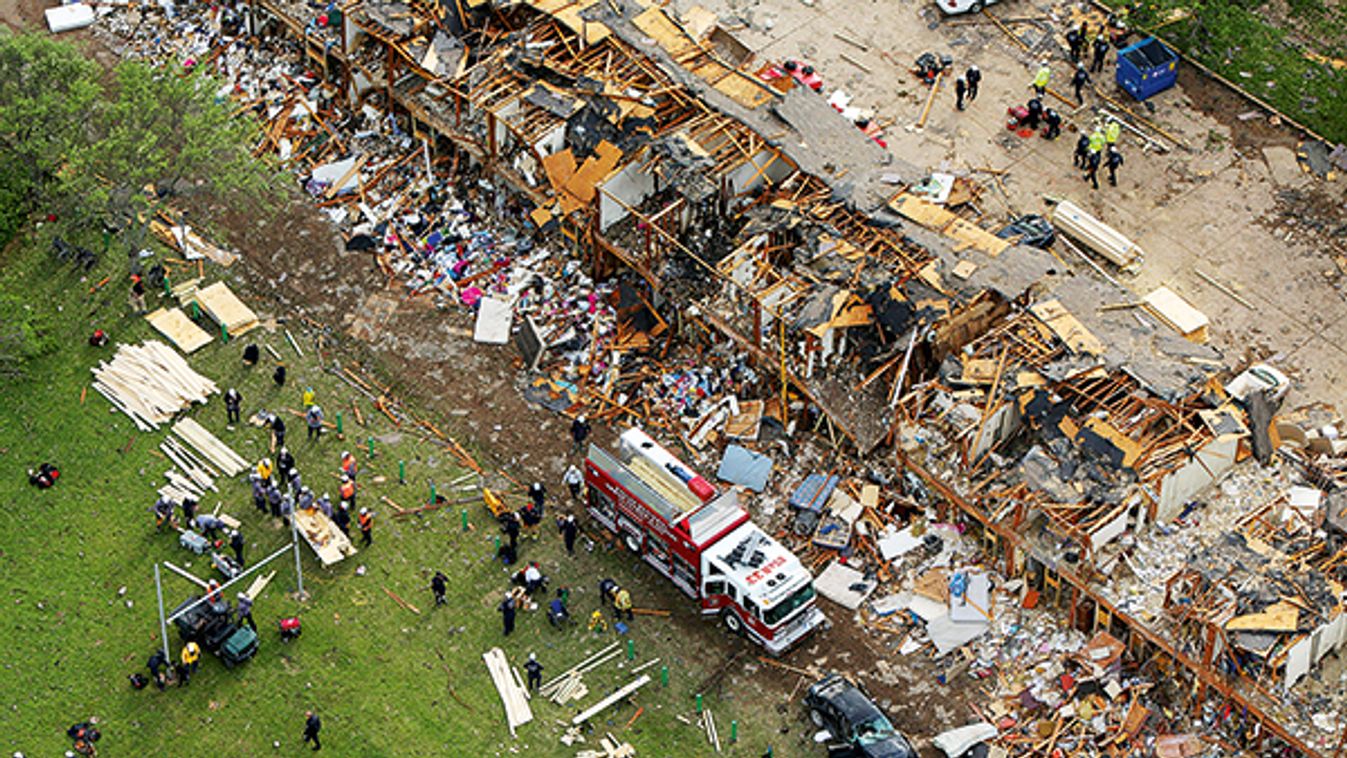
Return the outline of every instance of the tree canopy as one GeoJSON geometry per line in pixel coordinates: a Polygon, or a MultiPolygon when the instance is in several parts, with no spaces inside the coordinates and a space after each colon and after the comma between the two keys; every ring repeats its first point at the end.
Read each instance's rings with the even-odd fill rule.
{"type": "Polygon", "coordinates": [[[279,183],[268,165],[253,159],[248,148],[256,127],[250,120],[232,117],[229,101],[216,95],[223,90],[220,82],[201,72],[189,72],[132,61],[120,62],[108,76],[73,46],[42,35],[0,33],[0,162],[25,167],[18,177],[26,186],[27,211],[54,209],[105,212],[112,197],[125,197],[147,186],[172,186],[179,181],[206,182],[214,192],[257,200],[267,198],[279,183]]]}

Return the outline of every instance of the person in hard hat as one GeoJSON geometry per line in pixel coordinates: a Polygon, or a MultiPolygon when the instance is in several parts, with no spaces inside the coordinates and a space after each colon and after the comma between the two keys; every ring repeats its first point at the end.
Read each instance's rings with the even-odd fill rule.
{"type": "Polygon", "coordinates": [[[320,439],[323,427],[324,415],[320,406],[316,404],[310,404],[306,412],[307,438],[309,440],[320,439]]]}
{"type": "Polygon", "coordinates": [[[1104,134],[1106,145],[1111,146],[1115,145],[1120,137],[1122,129],[1120,122],[1115,119],[1109,119],[1104,128],[1104,134]]]}
{"type": "Polygon", "coordinates": [[[1090,154],[1102,154],[1106,143],[1106,137],[1102,128],[1096,126],[1089,139],[1089,150],[1090,154]]]}
{"type": "Polygon", "coordinates": [[[303,735],[303,741],[305,744],[312,742],[312,750],[317,751],[321,749],[321,743],[319,738],[319,734],[321,730],[321,720],[317,714],[310,710],[306,712],[305,729],[303,735]]]}
{"type": "Polygon", "coordinates": [[[577,503],[580,499],[583,482],[583,475],[579,468],[571,464],[568,468],[563,477],[563,482],[567,485],[572,501],[577,503]]]}
{"type": "Polygon", "coordinates": [[[151,512],[155,515],[156,525],[156,529],[162,531],[165,526],[175,526],[175,505],[172,500],[162,495],[151,508],[151,512]]]}
{"type": "Polygon", "coordinates": [[[347,502],[351,507],[355,507],[356,503],[356,486],[353,478],[346,474],[342,474],[339,490],[339,496],[342,500],[347,502]]]}
{"type": "Polygon", "coordinates": [[[287,472],[297,467],[296,461],[293,455],[287,447],[281,446],[277,454],[275,471],[282,473],[287,472]]]}
{"type": "Polygon", "coordinates": [[[263,479],[255,472],[249,476],[252,492],[252,496],[255,507],[261,512],[265,514],[267,510],[266,488],[263,484],[263,479]]]}
{"type": "Polygon", "coordinates": [[[1097,176],[1101,163],[1102,159],[1101,152],[1091,151],[1089,155],[1084,179],[1090,182],[1094,191],[1099,189],[1097,176]]]}
{"type": "Polygon", "coordinates": [[[236,623],[241,625],[245,623],[256,633],[257,627],[251,613],[253,604],[253,600],[244,592],[239,592],[237,596],[236,617],[236,623]]]}
{"type": "Polygon", "coordinates": [[[1109,173],[1109,185],[1117,187],[1116,174],[1117,169],[1123,165],[1123,156],[1113,145],[1109,145],[1107,153],[1107,157],[1105,163],[1109,173]]]}
{"type": "Polygon", "coordinates": [[[1090,142],[1089,135],[1082,132],[1078,138],[1075,148],[1073,159],[1073,163],[1074,167],[1082,170],[1087,166],[1090,142]]]}
{"type": "Polygon", "coordinates": [[[603,632],[607,631],[607,623],[601,610],[595,609],[591,615],[588,624],[588,631],[593,632],[598,631],[603,632]]]}
{"type": "Polygon", "coordinates": [[[285,443],[286,426],[283,420],[276,414],[271,414],[270,419],[270,426],[273,436],[273,447],[277,448],[284,447],[285,443]]]}
{"type": "Polygon", "coordinates": [[[271,515],[275,518],[282,517],[282,505],[284,498],[281,491],[275,484],[271,484],[267,490],[267,498],[271,515]]]}
{"type": "Polygon", "coordinates": [[[578,532],[578,525],[573,514],[568,513],[558,520],[558,528],[563,540],[568,555],[574,556],[575,552],[574,548],[578,532]]]}
{"type": "Polygon", "coordinates": [[[530,652],[525,666],[527,677],[527,685],[528,689],[536,692],[541,685],[541,677],[544,666],[538,662],[535,653],[530,652]]]}
{"type": "Polygon", "coordinates": [[[224,396],[224,402],[227,413],[227,423],[232,424],[240,422],[242,396],[235,388],[231,387],[224,396]]]}
{"type": "Polygon", "coordinates": [[[1032,81],[1032,85],[1037,97],[1041,99],[1045,95],[1051,76],[1051,68],[1045,60],[1037,71],[1032,81]]]}
{"type": "Polygon", "coordinates": [[[372,536],[373,514],[369,512],[367,508],[362,508],[359,510],[358,521],[359,527],[362,533],[362,546],[368,546],[372,544],[372,536]]]}
{"type": "MultiPolygon", "coordinates": [[[[259,478],[264,482],[270,482],[274,469],[270,458],[263,457],[258,463],[256,467],[256,472],[259,478]]],[[[284,453],[284,447],[281,452],[284,453]]]]}
{"type": "Polygon", "coordinates": [[[978,94],[980,82],[982,77],[980,69],[975,65],[970,65],[966,71],[964,77],[967,84],[967,101],[970,103],[975,100],[978,94]]]}
{"type": "Polygon", "coordinates": [[[1106,64],[1107,54],[1110,46],[1108,40],[1102,32],[1096,36],[1093,45],[1093,56],[1090,70],[1095,73],[1102,73],[1106,64]]]}
{"type": "Polygon", "coordinates": [[[435,606],[446,605],[447,577],[442,571],[436,571],[431,582],[431,588],[434,595],[435,606]]]}
{"type": "Polygon", "coordinates": [[[230,544],[240,568],[245,565],[244,554],[245,540],[241,533],[238,529],[230,529],[230,544]]]}
{"type": "Polygon", "coordinates": [[[572,453],[580,453],[584,451],[584,445],[591,431],[591,427],[584,414],[579,414],[573,421],[570,430],[573,442],[572,453]]]}
{"type": "MultiPolygon", "coordinates": [[[[338,506],[332,510],[332,519],[340,531],[348,538],[350,537],[349,531],[349,527],[351,519],[348,504],[344,500],[339,502],[338,506]]],[[[325,493],[324,498],[327,497],[325,493]]]]}
{"type": "Polygon", "coordinates": [[[342,451],[340,461],[341,472],[352,480],[356,479],[358,468],[357,462],[353,455],[348,451],[342,451]]]}
{"type": "Polygon", "coordinates": [[[314,405],[316,396],[312,387],[306,387],[302,393],[302,404],[306,409],[314,405]]]}
{"type": "Polygon", "coordinates": [[[195,673],[199,664],[201,653],[200,647],[194,642],[188,642],[182,649],[180,658],[181,664],[179,669],[180,679],[181,686],[189,686],[191,675],[195,673]]]}
{"type": "Polygon", "coordinates": [[[632,601],[629,593],[625,587],[619,587],[613,597],[613,606],[616,618],[621,619],[624,615],[628,621],[632,621],[634,616],[632,608],[632,601]]]}
{"type": "Polygon", "coordinates": [[[512,594],[507,593],[498,607],[498,609],[502,615],[503,629],[503,634],[508,637],[514,631],[516,611],[516,604],[512,594]]]}
{"type": "Polygon", "coordinates": [[[1077,104],[1083,104],[1083,88],[1091,83],[1091,78],[1084,64],[1079,62],[1072,77],[1071,83],[1077,104]]]}

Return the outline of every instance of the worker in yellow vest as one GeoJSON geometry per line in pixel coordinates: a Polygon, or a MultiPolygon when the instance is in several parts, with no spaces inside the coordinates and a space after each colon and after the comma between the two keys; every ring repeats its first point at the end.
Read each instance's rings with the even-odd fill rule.
{"type": "Polygon", "coordinates": [[[1109,146],[1114,146],[1117,142],[1121,134],[1122,128],[1119,122],[1115,119],[1110,119],[1106,125],[1104,131],[1105,142],[1109,146]]]}
{"type": "Polygon", "coordinates": [[[1045,60],[1038,70],[1032,82],[1032,86],[1035,91],[1036,95],[1040,99],[1044,97],[1051,75],[1051,69],[1045,60]]]}
{"type": "Polygon", "coordinates": [[[188,642],[183,648],[181,652],[181,666],[179,671],[181,684],[185,686],[189,684],[191,675],[195,673],[199,664],[201,653],[200,647],[194,642],[188,642]]]}
{"type": "Polygon", "coordinates": [[[632,601],[630,595],[625,587],[620,587],[614,595],[613,604],[615,612],[617,618],[620,619],[625,615],[628,621],[633,620],[632,601]]]}

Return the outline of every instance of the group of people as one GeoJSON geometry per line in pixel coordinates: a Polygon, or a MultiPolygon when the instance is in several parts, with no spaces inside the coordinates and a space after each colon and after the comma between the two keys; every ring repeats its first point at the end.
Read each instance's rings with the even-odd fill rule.
{"type": "Polygon", "coordinates": [[[1106,124],[1097,125],[1089,135],[1082,133],[1077,142],[1073,158],[1075,166],[1084,171],[1084,179],[1092,184],[1093,189],[1099,189],[1098,174],[1101,164],[1107,168],[1109,173],[1108,181],[1111,186],[1117,186],[1117,169],[1123,165],[1123,156],[1116,146],[1121,133],[1121,126],[1117,120],[1110,119],[1106,124]]]}
{"type": "MultiPolygon", "coordinates": [[[[261,512],[281,519],[286,523],[295,510],[320,511],[334,523],[347,537],[351,536],[352,509],[356,509],[358,464],[354,456],[348,451],[343,451],[340,458],[339,503],[334,506],[327,492],[316,498],[311,488],[304,484],[293,455],[287,447],[281,446],[274,463],[270,458],[260,459],[250,477],[254,505],[261,512]]],[[[374,513],[361,506],[355,514],[355,521],[362,534],[363,546],[371,545],[374,513]]]]}

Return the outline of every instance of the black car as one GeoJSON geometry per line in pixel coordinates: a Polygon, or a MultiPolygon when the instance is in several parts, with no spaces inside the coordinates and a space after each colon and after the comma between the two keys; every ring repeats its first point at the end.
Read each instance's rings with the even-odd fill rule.
{"type": "Polygon", "coordinates": [[[1042,216],[1035,214],[1021,216],[997,232],[996,237],[1003,239],[1017,239],[1018,243],[1043,249],[1049,248],[1055,243],[1056,233],[1050,222],[1042,216]]]}
{"type": "Polygon", "coordinates": [[[806,693],[804,701],[814,725],[827,730],[836,740],[845,742],[853,755],[869,758],[916,758],[917,753],[907,738],[897,731],[887,718],[862,689],[835,673],[827,676],[812,685],[806,693]]]}

